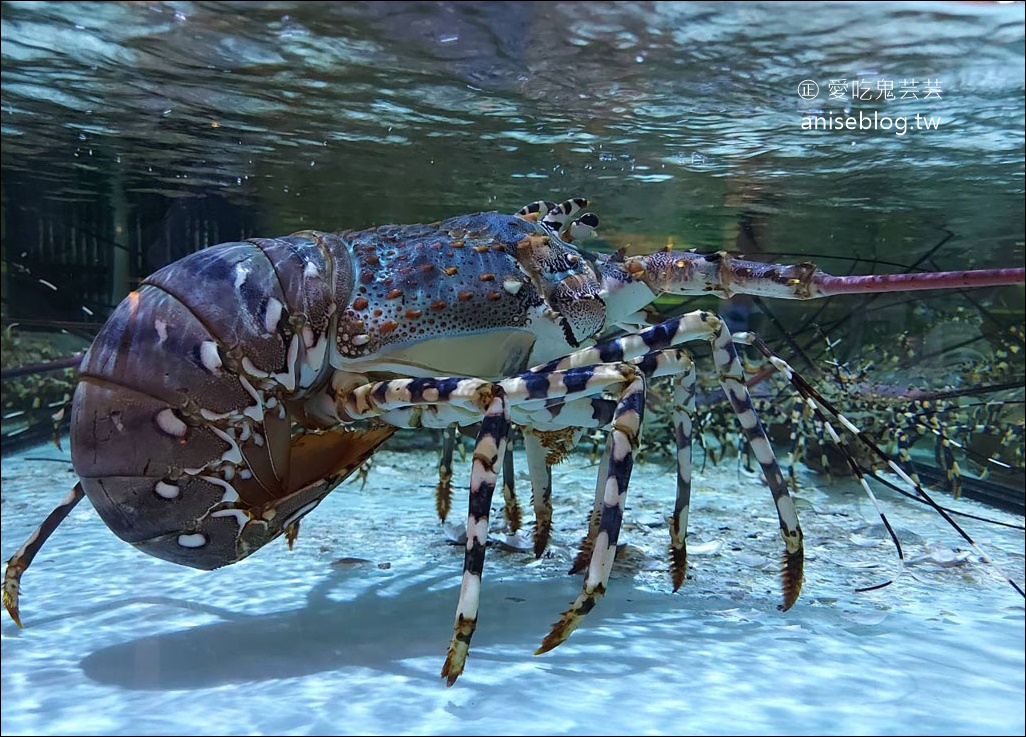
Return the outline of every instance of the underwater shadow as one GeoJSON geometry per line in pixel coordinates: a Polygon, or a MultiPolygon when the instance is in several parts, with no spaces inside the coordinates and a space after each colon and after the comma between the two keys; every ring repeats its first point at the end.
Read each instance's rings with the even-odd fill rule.
{"type": "MultiPolygon", "coordinates": [[[[182,606],[231,618],[166,634],[151,635],[94,651],[80,661],[85,676],[97,682],[132,690],[204,689],[229,684],[308,676],[315,673],[357,667],[423,680],[426,672],[409,661],[424,657],[436,658],[440,670],[451,634],[459,579],[449,573],[437,575],[423,568],[372,585],[355,598],[343,601],[328,596],[334,587],[347,578],[347,571],[334,571],[312,589],[305,607],[262,615],[242,615],[170,600],[145,600],[164,605],[182,606]]],[[[665,663],[668,646],[685,650],[692,637],[708,636],[708,620],[701,613],[734,608],[738,603],[725,597],[673,595],[639,589],[622,577],[568,642],[543,657],[548,671],[587,669],[594,675],[622,676],[665,663]],[[623,642],[616,619],[625,617],[635,632],[649,615],[659,626],[644,629],[643,637],[653,640],[646,654],[619,652],[612,660],[607,649],[623,642]]],[[[578,577],[527,579],[517,576],[485,581],[479,622],[466,672],[529,661],[548,628],[579,591],[578,577]]],[[[749,627],[716,627],[718,638],[741,640],[748,635],[749,627]]]]}

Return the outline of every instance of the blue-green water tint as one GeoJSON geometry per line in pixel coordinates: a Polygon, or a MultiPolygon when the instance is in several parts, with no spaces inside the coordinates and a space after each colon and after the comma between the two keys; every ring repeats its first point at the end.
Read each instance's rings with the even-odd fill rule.
{"type": "MultiPolygon", "coordinates": [[[[404,3],[3,3],[1,113],[6,315],[81,322],[85,306],[99,318],[132,278],[200,246],[238,236],[431,220],[485,208],[510,211],[536,198],[590,197],[602,221],[596,249],[684,244],[789,261],[812,260],[835,273],[1021,266],[1024,261],[1024,10],[1022,4],[404,3]],[[932,130],[802,130],[809,115],[866,117],[935,120],[932,130]],[[98,263],[131,254],[88,299],[77,295],[83,232],[96,236],[83,247],[98,263]],[[892,85],[896,99],[853,100],[853,82],[892,85]],[[818,83],[818,97],[798,96],[804,80],[818,83]],[[841,100],[830,100],[831,82],[846,81],[841,100]]],[[[863,504],[810,475],[806,534],[815,539],[804,596],[792,613],[776,613],[775,566],[777,545],[770,503],[757,478],[746,479],[744,502],[710,482],[708,507],[693,511],[696,539],[713,545],[684,593],[671,597],[658,565],[671,489],[656,497],[662,466],[634,485],[629,537],[647,551],[626,568],[583,631],[550,657],[528,655],[579,585],[562,574],[591,493],[584,462],[568,469],[556,557],[526,568],[529,557],[490,555],[485,611],[467,674],[451,692],[435,677],[447,642],[462,554],[446,545],[431,512],[431,492],[388,470],[419,463],[421,483],[435,469],[432,456],[401,456],[381,465],[364,493],[348,486],[304,533],[294,556],[278,545],[227,571],[203,575],[151,560],[116,541],[83,504],[26,576],[25,632],[3,624],[3,733],[317,732],[740,733],[1023,733],[1023,600],[977,561],[911,577],[869,598],[851,593],[895,565],[888,547],[867,545],[863,504]],[[376,504],[398,495],[409,520],[375,518],[376,504]],[[371,567],[331,565],[342,556],[368,558],[371,567]]],[[[897,386],[973,388],[988,379],[963,368],[997,366],[995,326],[1023,325],[1023,290],[1016,287],[961,295],[898,297],[872,303],[838,300],[815,320],[854,368],[876,360],[868,378],[897,386]],[[879,354],[899,344],[907,354],[891,366],[879,354]]],[[[72,483],[64,466],[4,459],[3,556],[11,553],[72,483]]],[[[896,499],[889,513],[911,537],[909,558],[961,543],[945,526],[921,530],[910,504],[896,499]]],[[[1022,582],[1023,538],[977,522],[972,530],[1022,582]]],[[[771,305],[773,315],[801,339],[773,343],[785,354],[824,340],[803,322],[812,307],[771,305]]],[[[1005,421],[1021,425],[1021,391],[1005,421]]],[[[761,331],[780,333],[771,318],[751,317],[761,331]]]]}
{"type": "Polygon", "coordinates": [[[950,264],[1022,262],[1024,133],[1023,9],[1018,5],[706,4],[364,3],[314,4],[12,4],[3,10],[3,163],[5,174],[29,171],[46,179],[45,204],[105,195],[114,176],[131,192],[154,191],[173,196],[214,192],[260,210],[267,232],[428,220],[476,209],[514,209],[532,198],[579,194],[593,198],[612,231],[674,236],[697,246],[718,248],[742,211],[764,214],[774,226],[765,249],[801,254],[904,258],[927,250],[948,227],[963,239],[950,264]],[[906,133],[802,131],[803,114],[830,113],[937,117],[939,129],[906,133]],[[828,84],[838,79],[876,84],[916,80],[919,97],[926,97],[926,80],[938,82],[940,100],[828,101],[828,84]],[[821,86],[817,100],[799,98],[799,83],[810,78],[821,86]]]}
{"type": "MultiPolygon", "coordinates": [[[[348,481],[306,519],[293,553],[280,540],[242,562],[215,572],[200,572],[152,559],[116,539],[86,504],[75,511],[25,577],[21,632],[10,621],[2,624],[4,734],[1019,734],[1023,733],[1024,637],[1022,600],[997,573],[998,567],[1022,581],[1023,531],[986,525],[978,528],[993,565],[961,551],[951,529],[926,508],[887,499],[888,510],[904,542],[908,566],[892,586],[868,595],[853,591],[894,577],[899,563],[871,506],[855,484],[802,474],[798,496],[808,548],[803,598],[789,613],[778,612],[780,541],[770,495],[758,477],[725,464],[698,473],[690,525],[691,573],[682,591],[670,594],[665,517],[672,506],[672,473],[665,463],[640,463],[634,474],[622,541],[629,545],[615,566],[608,594],[566,643],[544,657],[531,655],[550,625],[579,591],[579,578],[567,576],[594,486],[594,466],[583,453],[555,468],[555,529],[550,553],[535,563],[521,539],[489,548],[479,624],[466,672],[451,690],[438,676],[451,632],[464,550],[443,536],[433,508],[433,452],[379,453],[365,488],[348,481]]],[[[5,551],[25,538],[73,477],[55,449],[38,448],[23,459],[4,458],[3,535],[5,551]]],[[[1015,518],[964,500],[956,508],[1011,523],[1015,518]]],[[[492,540],[507,541],[495,514],[492,540]]],[[[456,464],[457,478],[467,479],[470,461],[456,464]]]]}

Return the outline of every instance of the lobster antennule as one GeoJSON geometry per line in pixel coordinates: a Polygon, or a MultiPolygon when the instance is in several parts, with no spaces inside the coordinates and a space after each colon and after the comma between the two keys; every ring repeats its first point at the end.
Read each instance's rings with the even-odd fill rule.
{"type": "Polygon", "coordinates": [[[783,299],[803,300],[848,293],[868,293],[919,290],[972,288],[1022,284],[1026,279],[1026,268],[1014,268],[856,276],[833,276],[821,271],[812,262],[787,265],[758,262],[734,257],[725,251],[709,254],[665,250],[654,254],[604,261],[599,267],[605,277],[604,283],[615,288],[633,284],[643,284],[655,294],[671,294],[694,295],[711,293],[726,299],[738,293],[783,299]]]}

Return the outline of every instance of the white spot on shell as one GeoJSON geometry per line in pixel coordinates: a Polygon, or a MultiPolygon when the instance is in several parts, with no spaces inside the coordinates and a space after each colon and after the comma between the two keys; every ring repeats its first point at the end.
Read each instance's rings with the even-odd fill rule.
{"type": "Polygon", "coordinates": [[[307,514],[311,511],[319,504],[320,500],[315,500],[317,501],[310,502],[301,507],[290,515],[287,519],[283,521],[282,526],[283,528],[287,527],[307,514]]]}
{"type": "Polygon", "coordinates": [[[370,336],[367,334],[360,334],[353,336],[352,341],[351,341],[353,345],[360,346],[366,345],[370,340],[370,336]]]}
{"type": "Polygon", "coordinates": [[[236,509],[227,509],[211,513],[211,518],[226,517],[235,517],[240,528],[245,527],[249,520],[249,518],[244,511],[236,509]]]}
{"type": "Polygon", "coordinates": [[[265,330],[269,333],[273,333],[277,327],[283,311],[283,304],[277,298],[272,297],[268,299],[266,311],[264,317],[264,324],[265,330]]]}
{"type": "Polygon", "coordinates": [[[240,449],[235,439],[220,429],[214,426],[210,426],[209,430],[228,444],[229,448],[222,454],[221,458],[222,462],[234,465],[241,465],[243,461],[243,457],[240,449]]]}
{"type": "Polygon", "coordinates": [[[582,223],[579,221],[575,221],[570,227],[570,232],[571,238],[575,241],[581,240],[587,238],[593,234],[595,230],[592,226],[582,223]]]}
{"type": "MultiPolygon", "coordinates": [[[[200,478],[224,489],[224,494],[219,501],[222,503],[231,503],[239,500],[239,496],[235,489],[225,480],[214,476],[204,475],[200,478]]],[[[231,475],[234,476],[234,470],[231,475]]],[[[225,471],[230,470],[226,468],[225,471]]]]}
{"type": "Polygon", "coordinates": [[[298,379],[297,372],[297,365],[299,361],[300,343],[300,336],[294,335],[290,341],[286,360],[287,372],[274,374],[273,378],[278,381],[285,390],[290,393],[294,392],[296,388],[298,379]]]}
{"type": "Polygon", "coordinates": [[[512,295],[518,294],[524,283],[515,279],[507,279],[503,281],[503,287],[506,292],[512,295]]]}
{"type": "Polygon", "coordinates": [[[192,534],[182,534],[178,536],[178,544],[183,547],[190,548],[198,548],[204,546],[207,542],[206,536],[200,533],[194,533],[192,534]]]}
{"type": "Polygon", "coordinates": [[[217,344],[212,341],[203,341],[200,346],[200,357],[202,365],[212,373],[216,372],[222,365],[218,350],[217,344]]]}
{"type": "Polygon", "coordinates": [[[243,415],[257,422],[263,421],[264,407],[263,395],[242,375],[238,377],[241,384],[254,400],[255,404],[247,407],[243,412],[243,415]]]}
{"type": "Polygon", "coordinates": [[[234,289],[239,289],[245,281],[249,273],[248,269],[238,263],[235,267],[234,289]]]}
{"type": "Polygon", "coordinates": [[[180,493],[180,488],[176,485],[170,484],[163,481],[158,481],[155,485],[154,489],[157,494],[163,498],[168,499],[173,499],[178,497],[180,493]]]}
{"type": "Polygon", "coordinates": [[[268,378],[271,374],[256,367],[248,356],[244,356],[242,359],[242,368],[247,374],[256,378],[268,378]]]}
{"type": "Polygon", "coordinates": [[[155,329],[158,335],[158,346],[162,345],[167,340],[167,325],[166,321],[159,319],[155,319],[154,324],[155,329]]]}
{"type": "Polygon", "coordinates": [[[308,261],[304,269],[304,277],[311,278],[317,275],[318,271],[316,265],[312,261],[308,261]]]}
{"type": "Polygon", "coordinates": [[[172,409],[166,408],[157,413],[155,420],[158,427],[166,434],[175,437],[184,437],[187,431],[187,427],[185,423],[175,415],[172,409]]]}
{"type": "Polygon", "coordinates": [[[311,386],[320,374],[326,359],[327,351],[331,342],[326,334],[321,334],[313,345],[308,348],[300,373],[300,385],[305,388],[311,386]]]}

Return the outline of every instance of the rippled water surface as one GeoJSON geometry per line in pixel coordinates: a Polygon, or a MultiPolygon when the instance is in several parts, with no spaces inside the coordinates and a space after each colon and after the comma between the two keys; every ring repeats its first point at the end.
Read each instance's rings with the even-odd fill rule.
{"type": "Polygon", "coordinates": [[[39,208],[109,195],[115,176],[130,198],[150,192],[177,197],[211,193],[260,211],[261,225],[269,229],[351,227],[390,221],[411,222],[479,209],[513,209],[532,199],[577,193],[595,199],[611,230],[687,237],[699,246],[723,246],[723,232],[745,211],[770,218],[776,250],[872,255],[876,238],[892,238],[887,254],[895,259],[930,248],[944,227],[964,238],[959,258],[1021,263],[1024,130],[1023,11],[1021,5],[922,4],[578,3],[386,3],[377,4],[5,3],[3,11],[3,164],[8,194],[20,175],[38,184],[39,208]],[[802,131],[806,114],[859,114],[935,118],[934,131],[802,131]],[[875,99],[890,82],[895,100],[852,100],[855,81],[875,99]],[[803,79],[819,83],[819,97],[804,101],[797,92],[803,79]],[[848,81],[846,99],[828,100],[831,81],[848,81]]]}
{"type": "MultiPolygon", "coordinates": [[[[532,200],[587,196],[601,220],[593,250],[684,248],[740,251],[764,260],[815,262],[835,275],[1024,266],[1026,36],[1022,3],[369,3],[3,3],[2,7],[2,182],[4,353],[41,339],[40,361],[75,352],[140,276],[206,245],[242,237],[425,221],[481,210],[511,212],[532,200]]],[[[801,470],[797,489],[808,548],[805,591],[791,612],[777,612],[779,539],[770,495],[732,459],[702,468],[692,515],[692,577],[672,596],[665,572],[665,516],[672,507],[672,472],[657,452],[638,465],[625,518],[625,548],[607,596],[567,644],[540,658],[530,653],[580,585],[566,574],[593,491],[595,468],[584,453],[557,468],[557,526],[551,554],[537,563],[513,541],[490,548],[481,623],[466,673],[452,690],[437,675],[449,639],[462,556],[432,512],[436,454],[394,450],[377,456],[366,487],[348,483],[312,515],[291,555],[281,543],[221,572],[199,573],[150,559],[115,539],[86,505],[79,506],[26,574],[22,609],[25,631],[3,622],[3,734],[318,733],[745,734],[1023,734],[1024,602],[998,571],[1023,584],[1022,517],[944,496],[945,503],[1013,526],[963,522],[997,564],[989,565],[934,513],[879,487],[906,548],[907,568],[894,585],[872,593],[854,591],[894,576],[898,561],[865,497],[853,483],[801,470]]],[[[967,476],[984,476],[985,455],[1001,456],[1011,469],[990,465],[986,481],[1021,487],[1024,296],[1018,287],[839,300],[809,307],[741,299],[716,306],[769,337],[772,346],[883,435],[895,416],[877,398],[930,390],[961,398],[944,428],[967,476]],[[1004,446],[961,450],[957,442],[1004,434],[1004,446]]],[[[3,556],[11,554],[74,482],[66,457],[44,447],[10,455],[15,433],[4,428],[3,556]]],[[[5,422],[15,393],[32,398],[43,390],[4,382],[5,422]]],[[[916,453],[931,467],[935,448],[927,441],[916,453]]],[[[526,507],[528,483],[521,458],[517,478],[526,507]]]]}

